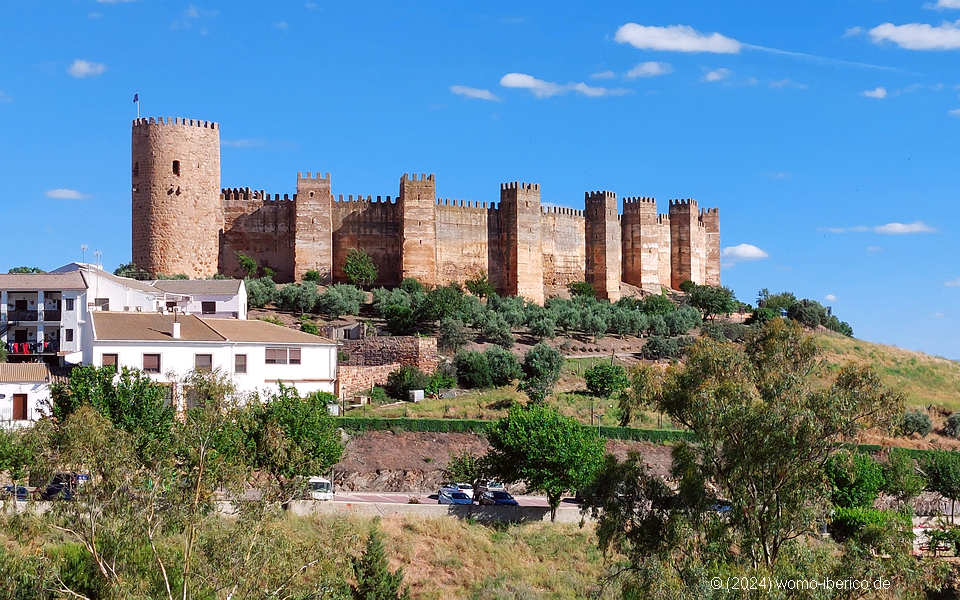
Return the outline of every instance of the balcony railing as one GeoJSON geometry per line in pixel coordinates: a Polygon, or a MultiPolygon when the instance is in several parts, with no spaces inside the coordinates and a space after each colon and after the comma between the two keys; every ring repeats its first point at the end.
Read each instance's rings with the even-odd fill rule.
{"type": "Polygon", "coordinates": [[[8,313],[8,321],[37,321],[38,317],[38,310],[10,310],[8,313]]]}
{"type": "Polygon", "coordinates": [[[52,309],[46,309],[44,312],[44,321],[61,321],[61,314],[62,314],[60,310],[52,309]]]}
{"type": "Polygon", "coordinates": [[[8,355],[15,356],[43,354],[54,354],[59,352],[59,342],[53,341],[48,341],[44,342],[10,342],[6,343],[8,355]]]}

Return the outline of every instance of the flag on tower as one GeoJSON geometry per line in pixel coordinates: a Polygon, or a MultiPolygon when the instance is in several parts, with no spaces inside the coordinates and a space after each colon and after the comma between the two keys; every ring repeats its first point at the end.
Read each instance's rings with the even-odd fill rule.
{"type": "Polygon", "coordinates": [[[139,101],[139,97],[138,93],[135,93],[133,98],[133,102],[136,103],[139,101]]]}

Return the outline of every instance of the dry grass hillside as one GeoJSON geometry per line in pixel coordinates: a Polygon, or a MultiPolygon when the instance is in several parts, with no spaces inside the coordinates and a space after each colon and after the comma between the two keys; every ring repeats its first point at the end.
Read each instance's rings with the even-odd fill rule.
{"type": "Polygon", "coordinates": [[[932,405],[945,407],[954,410],[960,410],[960,362],[890,346],[873,343],[828,332],[817,335],[817,343],[824,351],[824,357],[834,371],[844,364],[851,362],[869,365],[879,373],[885,384],[903,393],[908,405],[924,407],[932,405]]]}

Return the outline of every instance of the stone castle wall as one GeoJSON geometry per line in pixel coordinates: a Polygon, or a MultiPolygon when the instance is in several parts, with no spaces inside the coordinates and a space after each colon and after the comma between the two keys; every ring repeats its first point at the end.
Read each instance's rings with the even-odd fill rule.
{"type": "Polygon", "coordinates": [[[653,198],[624,198],[622,216],[618,215],[616,195],[611,192],[587,192],[584,210],[541,205],[540,184],[514,182],[501,184],[499,203],[437,200],[435,175],[404,174],[400,179],[399,196],[332,196],[330,174],[297,173],[297,191],[292,197],[244,188],[220,189],[219,127],[214,123],[181,119],[137,119],[133,125],[132,150],[133,262],[151,272],[206,277],[218,272],[242,277],[236,253],[245,253],[273,271],[278,282],[301,280],[307,271],[317,270],[325,281],[345,282],[344,261],[351,248],[364,250],[378,266],[378,285],[396,285],[405,277],[415,277],[427,285],[463,282],[485,272],[500,294],[519,295],[542,304],[546,286],[563,286],[582,279],[593,283],[601,297],[617,300],[621,281],[655,293],[663,286],[676,288],[685,280],[719,286],[721,250],[718,209],[699,209],[695,200],[671,200],[668,214],[659,214],[653,198]]]}

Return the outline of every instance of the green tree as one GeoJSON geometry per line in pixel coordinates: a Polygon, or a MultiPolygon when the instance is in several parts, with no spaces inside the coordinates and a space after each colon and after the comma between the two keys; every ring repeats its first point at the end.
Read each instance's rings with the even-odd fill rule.
{"type": "Polygon", "coordinates": [[[282,287],[278,293],[278,302],[281,309],[302,315],[308,312],[312,312],[317,304],[319,297],[316,284],[312,282],[306,281],[305,282],[288,284],[282,287]]]}
{"type": "Polygon", "coordinates": [[[673,302],[664,294],[649,295],[643,300],[639,308],[643,313],[650,315],[664,315],[674,311],[676,308],[673,302]]]}
{"type": "Polygon", "coordinates": [[[336,284],[328,287],[318,298],[316,304],[320,312],[332,318],[336,319],[343,315],[358,315],[364,296],[363,292],[354,286],[345,284],[336,284]]]}
{"type": "Polygon", "coordinates": [[[485,477],[489,471],[489,466],[485,457],[468,451],[462,451],[459,453],[450,455],[447,464],[443,469],[443,475],[446,480],[452,482],[470,482],[475,488],[480,479],[485,477]]]}
{"type": "Polygon", "coordinates": [[[585,281],[579,281],[575,282],[572,282],[566,287],[572,297],[596,297],[596,291],[593,285],[585,281]]]}
{"type": "Polygon", "coordinates": [[[922,436],[928,435],[932,430],[932,424],[930,416],[924,411],[919,409],[905,411],[902,418],[900,428],[903,434],[909,436],[916,433],[922,436]]]}
{"type": "Polygon", "coordinates": [[[491,446],[487,459],[494,473],[505,482],[526,482],[528,489],[544,493],[547,497],[551,512],[551,521],[555,520],[556,512],[564,493],[582,488],[589,484],[602,461],[605,447],[603,441],[594,429],[585,427],[573,418],[563,416],[554,408],[539,404],[528,407],[514,407],[491,427],[487,437],[491,446]]]}
{"type": "Polygon", "coordinates": [[[409,392],[412,390],[424,390],[429,384],[429,376],[413,366],[409,365],[403,365],[398,369],[390,373],[385,387],[388,393],[392,398],[405,401],[409,399],[409,392]]]}
{"type": "Polygon", "coordinates": [[[255,278],[258,270],[258,265],[256,260],[252,257],[244,253],[237,251],[236,256],[240,268],[244,273],[246,278],[255,278]]]}
{"type": "Polygon", "coordinates": [[[882,466],[868,455],[858,452],[852,452],[848,450],[841,450],[834,454],[826,461],[824,470],[831,487],[830,497],[834,505],[843,508],[872,508],[874,502],[885,484],[882,466]]]}
{"type": "Polygon", "coordinates": [[[557,350],[541,342],[532,347],[525,355],[521,367],[522,375],[519,387],[534,403],[541,403],[545,400],[560,377],[563,364],[563,357],[557,350]]]}
{"type": "Polygon", "coordinates": [[[956,500],[960,500],[960,453],[940,450],[936,450],[926,454],[920,466],[927,479],[927,489],[938,493],[951,501],[951,525],[954,517],[956,500]]]}
{"type": "Polygon", "coordinates": [[[153,279],[152,274],[139,267],[132,262],[118,266],[113,272],[114,275],[139,280],[148,280],[153,279]]]}
{"type": "Polygon", "coordinates": [[[456,354],[454,361],[459,385],[465,388],[481,389],[491,387],[493,383],[489,361],[486,354],[481,352],[462,350],[456,354]]]}
{"type": "Polygon", "coordinates": [[[440,321],[438,335],[438,342],[441,347],[456,352],[468,342],[468,334],[463,322],[459,319],[451,316],[449,316],[440,321]]]}
{"type": "Polygon", "coordinates": [[[488,341],[502,347],[509,349],[514,345],[515,341],[510,326],[501,314],[493,311],[488,311],[481,332],[484,338],[488,341]]]}
{"type": "Polygon", "coordinates": [[[528,325],[531,334],[540,340],[556,338],[556,322],[550,313],[546,312],[538,316],[528,325]]]}
{"type": "Polygon", "coordinates": [[[247,295],[248,306],[251,308],[261,308],[276,301],[278,295],[276,285],[271,278],[264,277],[257,279],[246,279],[245,284],[247,295]]]}
{"type": "Polygon", "coordinates": [[[496,292],[493,286],[489,281],[487,273],[485,271],[478,274],[475,278],[467,280],[465,284],[466,289],[472,294],[480,298],[488,297],[496,292]]]}
{"type": "Polygon", "coordinates": [[[708,286],[698,285],[690,292],[689,296],[691,305],[699,309],[703,314],[704,319],[711,319],[717,315],[730,313],[737,309],[737,301],[732,291],[728,288],[716,286],[708,286]]]}
{"type": "Polygon", "coordinates": [[[588,369],[584,374],[587,388],[592,394],[606,399],[618,395],[631,384],[627,376],[626,371],[622,366],[606,362],[601,362],[588,369]]]}
{"type": "Polygon", "coordinates": [[[378,270],[376,265],[373,260],[364,250],[353,248],[348,253],[345,260],[343,269],[344,273],[353,284],[361,287],[366,287],[372,285],[377,278],[378,274],[378,270]]]}
{"type": "Polygon", "coordinates": [[[662,388],[662,374],[660,370],[650,364],[641,364],[632,368],[630,372],[629,388],[626,393],[618,395],[619,423],[621,427],[628,427],[633,419],[635,414],[644,408],[651,408],[655,406],[657,397],[662,388]]]}
{"type": "Polygon", "coordinates": [[[364,554],[359,557],[350,557],[356,582],[352,587],[352,596],[354,600],[409,600],[409,588],[403,585],[403,573],[401,568],[393,572],[389,570],[381,534],[376,524],[371,529],[367,539],[364,554]]]}
{"type": "Polygon", "coordinates": [[[418,320],[422,322],[436,322],[448,317],[454,317],[460,314],[464,294],[459,285],[454,282],[448,285],[435,287],[428,292],[424,301],[420,306],[418,312],[418,320]]]}
{"type": "Polygon", "coordinates": [[[304,281],[311,281],[317,284],[321,284],[323,279],[321,273],[316,270],[309,270],[304,273],[303,278],[304,281]]]}
{"type": "Polygon", "coordinates": [[[34,267],[20,266],[19,267],[15,267],[8,270],[8,274],[31,274],[44,273],[46,272],[38,267],[34,267]]]}
{"type": "Polygon", "coordinates": [[[679,290],[689,294],[697,287],[697,284],[692,281],[688,279],[683,281],[679,286],[679,290]]]}
{"type": "Polygon", "coordinates": [[[926,485],[926,480],[918,468],[915,461],[908,452],[900,448],[892,448],[889,453],[887,462],[883,464],[883,472],[884,482],[883,491],[888,494],[897,498],[901,504],[905,504],[920,494],[926,485]]]}
{"type": "Polygon", "coordinates": [[[581,326],[585,332],[592,335],[595,342],[604,336],[608,328],[608,323],[603,313],[598,310],[591,310],[587,309],[582,313],[581,322],[581,326]]]}
{"type": "Polygon", "coordinates": [[[400,284],[400,289],[408,294],[426,293],[426,290],[421,282],[415,278],[411,277],[405,277],[400,284]]]}
{"type": "Polygon", "coordinates": [[[497,386],[508,385],[521,376],[521,371],[520,366],[515,355],[508,350],[501,347],[494,346],[485,350],[484,355],[489,366],[492,385],[497,386]]]}

